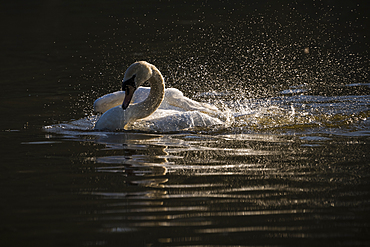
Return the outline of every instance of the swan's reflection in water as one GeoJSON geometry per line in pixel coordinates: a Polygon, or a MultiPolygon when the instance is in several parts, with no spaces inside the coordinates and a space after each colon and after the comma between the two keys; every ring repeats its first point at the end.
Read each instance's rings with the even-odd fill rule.
{"type": "Polygon", "coordinates": [[[89,220],[99,225],[100,234],[136,234],[132,244],[138,244],[142,235],[146,236],[145,243],[158,245],[167,243],[197,245],[204,243],[224,244],[236,244],[248,238],[282,240],[287,237],[294,239],[319,239],[324,236],[341,237],[344,231],[332,231],[336,226],[336,222],[341,221],[346,228],[356,227],[356,221],[360,220],[361,215],[343,214],[340,208],[345,208],[354,203],[366,207],[367,199],[361,196],[368,190],[352,192],[353,184],[366,184],[366,179],[357,176],[363,168],[360,163],[353,163],[350,168],[338,161],[339,154],[344,154],[356,160],[360,159],[355,154],[356,146],[351,143],[344,145],[328,135],[283,136],[242,134],[206,135],[185,133],[162,135],[131,133],[124,132],[111,134],[103,133],[90,139],[100,146],[94,158],[94,173],[103,175],[104,181],[98,181],[94,190],[82,193],[93,197],[94,203],[89,220]],[[331,155],[322,154],[317,151],[326,146],[331,146],[331,155]],[[325,222],[322,224],[312,224],[312,221],[325,222]]]}
{"type": "Polygon", "coordinates": [[[167,146],[158,145],[158,140],[164,139],[160,135],[125,133],[104,134],[94,141],[100,144],[105,144],[104,155],[95,158],[95,172],[107,174],[109,177],[118,176],[123,182],[121,187],[112,186],[103,190],[98,188],[98,190],[91,193],[104,201],[100,211],[94,216],[93,221],[103,222],[101,232],[128,232],[137,231],[141,227],[149,227],[160,226],[164,220],[168,220],[168,216],[164,215],[146,215],[155,212],[166,211],[164,204],[163,199],[167,192],[164,188],[164,184],[169,180],[166,176],[168,162],[167,158],[168,154],[165,150],[167,146]]]}

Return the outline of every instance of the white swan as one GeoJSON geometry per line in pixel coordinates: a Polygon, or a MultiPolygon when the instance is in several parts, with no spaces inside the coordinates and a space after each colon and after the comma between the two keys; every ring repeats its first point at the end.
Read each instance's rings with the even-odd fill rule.
{"type": "Polygon", "coordinates": [[[170,130],[179,130],[195,126],[205,127],[211,125],[220,124],[224,123],[219,119],[214,117],[220,114],[216,107],[209,104],[197,102],[188,98],[183,96],[182,92],[174,88],[165,89],[164,80],[159,70],[153,65],[143,61],[140,61],[133,64],[126,70],[123,80],[122,89],[126,91],[120,91],[105,95],[95,101],[94,106],[94,111],[104,113],[99,119],[95,125],[95,129],[100,130],[111,130],[124,129],[126,125],[140,119],[148,119],[160,128],[170,130]],[[151,87],[139,87],[147,80],[151,87]],[[176,125],[174,129],[167,127],[176,125]]]}

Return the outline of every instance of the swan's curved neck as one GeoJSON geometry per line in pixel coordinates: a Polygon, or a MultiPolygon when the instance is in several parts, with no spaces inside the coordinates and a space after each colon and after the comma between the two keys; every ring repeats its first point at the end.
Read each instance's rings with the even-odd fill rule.
{"type": "Polygon", "coordinates": [[[149,80],[150,86],[151,87],[150,92],[147,98],[143,101],[139,103],[131,105],[124,111],[129,111],[131,116],[132,116],[131,121],[144,118],[152,114],[160,105],[163,100],[165,87],[163,77],[159,70],[156,67],[152,66],[152,76],[149,80]]]}

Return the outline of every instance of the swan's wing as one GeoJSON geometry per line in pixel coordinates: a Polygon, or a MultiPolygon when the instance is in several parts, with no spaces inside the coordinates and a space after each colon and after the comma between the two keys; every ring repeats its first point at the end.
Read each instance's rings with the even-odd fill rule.
{"type": "Polygon", "coordinates": [[[133,97],[131,101],[134,104],[144,101],[148,96],[150,92],[150,87],[140,87],[136,90],[135,91],[133,97]]]}
{"type": "MultiPolygon", "coordinates": [[[[94,111],[98,113],[103,113],[112,108],[117,106],[122,105],[123,101],[125,97],[125,91],[118,91],[108,94],[107,94],[95,100],[94,105],[94,111]]],[[[150,91],[150,87],[139,87],[135,92],[131,101],[132,103],[136,103],[140,102],[144,100],[148,97],[150,91]]]]}
{"type": "Polygon", "coordinates": [[[101,97],[96,100],[95,101],[93,107],[94,105],[94,111],[99,113],[103,113],[112,108],[121,104],[122,104],[123,101],[125,96],[125,92],[123,91],[118,91],[113,93],[107,94],[101,97]]]}
{"type": "Polygon", "coordinates": [[[209,114],[213,114],[218,111],[217,107],[214,106],[206,103],[203,103],[192,100],[184,96],[183,96],[182,92],[174,88],[170,88],[165,90],[165,103],[172,106],[180,108],[184,111],[196,111],[203,112],[209,114]]]}

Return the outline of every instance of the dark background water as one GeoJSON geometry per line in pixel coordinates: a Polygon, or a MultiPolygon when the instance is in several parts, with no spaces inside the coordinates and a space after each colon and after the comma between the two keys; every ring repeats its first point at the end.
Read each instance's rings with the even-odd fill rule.
{"type": "MultiPolygon", "coordinates": [[[[314,1],[289,3],[290,1],[212,2],[195,1],[191,3],[166,1],[155,3],[146,0],[136,4],[117,1],[64,2],[60,1],[8,1],[1,9],[2,31],[1,82],[4,95],[10,105],[21,104],[20,110],[32,112],[54,110],[52,104],[59,99],[58,108],[66,107],[71,101],[67,96],[71,97],[74,104],[82,104],[66,112],[81,115],[80,109],[90,112],[91,102],[98,96],[118,89],[125,68],[135,60],[146,60],[158,66],[165,76],[167,85],[177,87],[187,95],[200,91],[242,90],[252,95],[270,95],[291,85],[308,84],[318,93],[340,93],[343,84],[366,82],[368,71],[369,20],[368,16],[369,4],[365,1],[334,1],[314,1]],[[35,98],[43,95],[50,97],[42,103],[35,98]],[[304,48],[309,48],[310,54],[304,54],[304,48]],[[42,104],[35,107],[32,102],[42,104]]],[[[19,128],[26,123],[17,120],[4,128],[19,128]]],[[[356,93],[363,94],[362,90],[369,91],[366,87],[357,89],[356,93]]],[[[60,118],[58,114],[57,119],[69,120],[69,116],[60,118]]]]}
{"type": "MultiPolygon", "coordinates": [[[[305,94],[324,97],[369,95],[369,17],[370,5],[368,1],[323,1],[135,1],[10,1],[2,3],[0,10],[1,29],[0,68],[1,153],[0,198],[1,205],[0,245],[9,246],[29,245],[46,246],[128,246],[241,245],[246,246],[329,245],[365,246],[369,244],[369,145],[368,128],[362,134],[333,135],[313,134],[309,131],[296,135],[256,133],[249,135],[226,133],[207,135],[180,133],[174,135],[128,134],[97,136],[93,133],[56,135],[42,131],[42,126],[81,118],[92,113],[92,103],[99,96],[119,89],[125,68],[136,60],[145,60],[156,65],[165,77],[167,86],[179,88],[186,95],[195,99],[200,92],[231,92],[224,100],[274,97],[282,91],[296,85],[311,89],[305,94]]],[[[369,107],[365,105],[362,115],[368,116],[369,107]]]]}

